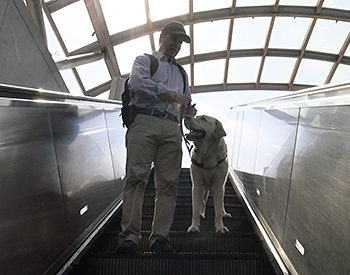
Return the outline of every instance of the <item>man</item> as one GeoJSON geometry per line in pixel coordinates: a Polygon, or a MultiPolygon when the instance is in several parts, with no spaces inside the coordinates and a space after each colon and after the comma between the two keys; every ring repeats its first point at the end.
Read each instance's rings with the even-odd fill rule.
{"type": "Polygon", "coordinates": [[[186,33],[183,24],[174,20],[163,27],[159,41],[160,45],[159,51],[152,54],[158,59],[158,68],[154,75],[150,76],[150,67],[151,61],[148,55],[138,56],[135,60],[131,74],[129,86],[135,94],[129,105],[135,105],[138,109],[138,114],[126,134],[127,159],[126,168],[126,182],[124,188],[124,197],[122,219],[121,224],[122,230],[119,236],[119,244],[116,249],[116,254],[136,254],[138,244],[141,237],[141,217],[144,192],[147,184],[152,163],[154,164],[154,176],[156,192],[155,203],[155,208],[150,239],[151,251],[158,253],[173,253],[174,249],[170,246],[168,233],[172,224],[176,203],[176,195],[182,157],[182,137],[179,125],[180,120],[180,110],[185,107],[185,115],[196,116],[196,109],[190,105],[191,97],[186,74],[186,85],[175,59],[183,42],[190,43],[191,39],[186,33]]]}

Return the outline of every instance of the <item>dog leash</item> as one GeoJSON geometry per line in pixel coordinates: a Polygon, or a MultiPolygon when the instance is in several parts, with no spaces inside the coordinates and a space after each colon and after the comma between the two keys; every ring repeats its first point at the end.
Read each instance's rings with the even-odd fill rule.
{"type": "MultiPolygon", "coordinates": [[[[191,156],[191,152],[193,148],[193,144],[192,146],[189,141],[186,138],[183,131],[183,121],[185,108],[181,108],[180,117],[180,124],[181,134],[185,142],[185,144],[189,153],[190,157],[191,156]]],[[[194,103],[193,105],[189,105],[192,107],[196,106],[195,105],[194,103]]]]}

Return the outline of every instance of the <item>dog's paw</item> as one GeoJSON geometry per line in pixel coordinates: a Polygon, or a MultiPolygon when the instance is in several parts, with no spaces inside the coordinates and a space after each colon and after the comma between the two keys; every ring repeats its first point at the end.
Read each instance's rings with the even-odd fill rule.
{"type": "Polygon", "coordinates": [[[230,213],[224,213],[223,217],[226,218],[231,218],[232,217],[230,213]]]}
{"type": "Polygon", "coordinates": [[[190,226],[187,231],[189,233],[193,233],[200,232],[200,231],[199,227],[191,226],[190,226]]]}
{"type": "Polygon", "coordinates": [[[223,226],[224,227],[217,227],[216,229],[216,233],[224,234],[229,232],[229,229],[227,227],[223,226]]]}

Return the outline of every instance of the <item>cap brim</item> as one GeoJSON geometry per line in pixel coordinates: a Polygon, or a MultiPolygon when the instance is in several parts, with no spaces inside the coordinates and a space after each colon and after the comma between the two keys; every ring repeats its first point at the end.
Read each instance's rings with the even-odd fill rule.
{"type": "Polygon", "coordinates": [[[183,37],[183,41],[187,43],[191,43],[191,38],[187,35],[182,32],[173,31],[169,31],[168,33],[175,34],[183,37]]]}

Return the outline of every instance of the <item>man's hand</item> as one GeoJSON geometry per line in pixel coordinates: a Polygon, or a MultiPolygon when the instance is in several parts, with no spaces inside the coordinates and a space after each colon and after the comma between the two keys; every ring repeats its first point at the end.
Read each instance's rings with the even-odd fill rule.
{"type": "Polygon", "coordinates": [[[197,109],[195,107],[196,104],[194,104],[186,108],[185,112],[185,116],[188,116],[195,117],[197,113],[197,109]]]}
{"type": "Polygon", "coordinates": [[[188,95],[184,94],[176,94],[176,96],[174,96],[174,102],[175,102],[180,105],[184,107],[188,106],[190,104],[191,100],[191,99],[188,95]]]}
{"type": "Polygon", "coordinates": [[[169,92],[159,95],[158,94],[158,98],[164,101],[174,102],[180,105],[185,107],[188,106],[191,101],[191,99],[188,95],[184,94],[177,94],[176,92],[172,91],[167,91],[169,92]]]}

